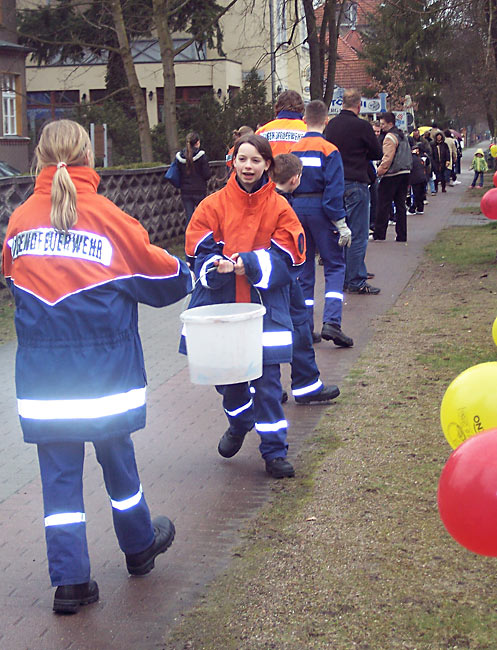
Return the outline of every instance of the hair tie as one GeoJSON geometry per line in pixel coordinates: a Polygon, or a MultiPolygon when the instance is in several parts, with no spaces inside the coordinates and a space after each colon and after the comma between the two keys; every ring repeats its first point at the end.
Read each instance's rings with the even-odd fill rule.
{"type": "Polygon", "coordinates": [[[58,162],[57,165],[57,169],[59,169],[63,167],[67,167],[67,166],[66,162],[58,162]]]}

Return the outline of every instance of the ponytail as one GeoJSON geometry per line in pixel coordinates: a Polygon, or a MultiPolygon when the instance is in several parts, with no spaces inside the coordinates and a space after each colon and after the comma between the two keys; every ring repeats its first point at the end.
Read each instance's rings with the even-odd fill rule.
{"type": "Polygon", "coordinates": [[[186,152],[185,156],[186,160],[186,165],[187,173],[191,173],[193,167],[194,161],[193,161],[195,145],[199,142],[200,138],[197,132],[189,132],[186,138],[186,152]]]}
{"type": "Polygon", "coordinates": [[[68,166],[93,166],[93,152],[88,134],[82,126],[71,120],[59,120],[47,124],[43,129],[40,139],[35,151],[36,163],[36,175],[45,167],[56,166],[51,189],[51,210],[50,217],[52,225],[55,229],[66,232],[77,224],[77,192],[68,170],[68,166]]]}
{"type": "Polygon", "coordinates": [[[52,225],[55,229],[66,232],[72,228],[77,222],[77,212],[76,207],[77,195],[75,186],[67,170],[67,165],[63,162],[59,162],[55,173],[53,177],[51,191],[51,212],[50,217],[52,225]]]}

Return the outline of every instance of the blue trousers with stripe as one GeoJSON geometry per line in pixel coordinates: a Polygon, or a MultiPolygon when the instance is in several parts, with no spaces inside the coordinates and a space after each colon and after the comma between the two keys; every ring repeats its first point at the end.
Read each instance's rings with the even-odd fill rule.
{"type": "Polygon", "coordinates": [[[305,215],[299,213],[298,215],[305,232],[307,249],[305,262],[299,279],[307,305],[311,330],[314,330],[314,294],[316,269],[315,256],[317,251],[323,261],[323,265],[325,281],[325,299],[322,321],[331,323],[341,326],[343,302],[343,291],[345,275],[345,254],[343,248],[338,245],[339,236],[335,227],[324,214],[305,215]]]}
{"type": "MultiPolygon", "coordinates": [[[[37,445],[44,501],[46,543],[50,578],[53,586],[84,583],[90,580],[90,563],[86,535],[86,520],[83,497],[84,442],[58,442],[37,445]],[[63,522],[72,519],[73,523],[63,522]]],[[[130,435],[93,443],[97,459],[102,468],[107,491],[111,500],[114,526],[120,548],[125,553],[131,554],[143,551],[153,543],[154,535],[149,509],[141,489],[140,481],[136,465],[133,443],[130,435]]]]}
{"type": "Polygon", "coordinates": [[[287,424],[281,403],[282,393],[279,364],[263,365],[263,375],[259,378],[250,382],[219,386],[215,388],[223,397],[223,407],[227,416],[231,431],[236,435],[243,435],[255,427],[260,437],[259,449],[264,460],[270,460],[277,457],[286,457],[288,448],[287,439],[287,424]]]}
{"type": "Polygon", "coordinates": [[[290,314],[294,328],[291,369],[291,381],[292,391],[295,396],[306,395],[319,392],[323,389],[319,371],[316,362],[308,313],[302,289],[298,280],[291,282],[290,293],[290,314]]]}

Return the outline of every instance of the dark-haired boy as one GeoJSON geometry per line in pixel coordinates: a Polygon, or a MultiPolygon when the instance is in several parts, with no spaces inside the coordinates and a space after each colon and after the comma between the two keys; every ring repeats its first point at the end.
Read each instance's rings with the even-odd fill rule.
{"type": "Polygon", "coordinates": [[[324,340],[332,340],[336,346],[349,347],[353,346],[353,340],[342,331],[341,327],[345,270],[345,257],[344,248],[351,245],[352,235],[347,225],[344,204],[344,177],[342,159],[337,147],[326,140],[323,135],[328,119],[328,109],[321,100],[313,100],[305,107],[306,135],[292,147],[291,152],[300,158],[303,166],[301,182],[294,195],[294,209],[304,228],[307,245],[306,260],[303,271],[299,279],[302,287],[312,331],[315,327],[313,314],[315,277],[315,254],[317,249],[323,261],[325,281],[325,298],[321,336],[324,340]]]}
{"type": "MultiPolygon", "coordinates": [[[[320,373],[316,363],[311,330],[306,306],[303,293],[298,280],[293,280],[290,285],[290,314],[294,330],[293,335],[293,352],[291,366],[291,379],[292,393],[297,403],[307,403],[328,401],[337,397],[341,393],[336,385],[324,385],[320,379],[320,373]]],[[[274,166],[271,172],[272,179],[276,184],[276,191],[287,199],[291,206],[293,201],[293,193],[299,185],[302,171],[302,164],[299,158],[291,154],[281,154],[274,157],[274,166]]]]}

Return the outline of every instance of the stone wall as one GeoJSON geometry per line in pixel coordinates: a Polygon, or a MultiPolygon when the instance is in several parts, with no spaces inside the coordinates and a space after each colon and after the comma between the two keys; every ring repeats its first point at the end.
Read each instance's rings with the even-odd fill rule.
{"type": "MultiPolygon", "coordinates": [[[[122,210],[138,219],[148,232],[152,243],[165,247],[173,239],[184,234],[186,219],[179,192],[172,184],[163,178],[168,166],[159,167],[134,170],[99,170],[101,181],[98,191],[119,206],[122,210]]],[[[32,194],[34,186],[34,178],[29,176],[0,179],[0,242],[2,246],[9,218],[12,212],[32,194]]],[[[224,160],[209,163],[214,172],[208,184],[209,193],[219,189],[227,182],[227,172],[224,160]]],[[[0,299],[6,290],[2,277],[0,283],[0,299]]]]}

